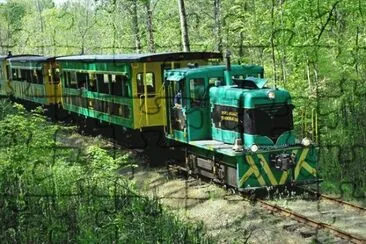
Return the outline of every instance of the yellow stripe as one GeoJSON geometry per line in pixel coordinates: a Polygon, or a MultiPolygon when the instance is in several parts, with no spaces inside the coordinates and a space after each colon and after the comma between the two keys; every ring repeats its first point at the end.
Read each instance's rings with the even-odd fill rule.
{"type": "Polygon", "coordinates": [[[265,182],[256,165],[255,164],[255,163],[252,157],[248,155],[247,157],[246,155],[247,161],[250,165],[253,170],[255,175],[257,178],[261,186],[265,185],[265,182]]]}
{"type": "Polygon", "coordinates": [[[272,172],[266,160],[262,154],[259,154],[258,157],[262,162],[262,163],[264,170],[268,177],[272,185],[278,185],[277,181],[272,172]]]}
{"type": "Polygon", "coordinates": [[[297,164],[295,168],[295,178],[296,180],[298,176],[302,167],[303,162],[307,155],[309,150],[308,148],[307,148],[303,150],[298,161],[297,160],[297,164]]]}
{"type": "Polygon", "coordinates": [[[244,184],[244,183],[254,172],[252,168],[249,168],[249,169],[243,176],[240,181],[240,186],[244,184]]]}
{"type": "Polygon", "coordinates": [[[309,165],[306,161],[303,161],[303,163],[302,167],[306,170],[311,174],[314,176],[316,176],[316,169],[315,169],[309,165]]]}
{"type": "Polygon", "coordinates": [[[281,185],[285,183],[288,177],[288,173],[289,175],[288,171],[284,171],[281,177],[279,184],[281,185]]]}

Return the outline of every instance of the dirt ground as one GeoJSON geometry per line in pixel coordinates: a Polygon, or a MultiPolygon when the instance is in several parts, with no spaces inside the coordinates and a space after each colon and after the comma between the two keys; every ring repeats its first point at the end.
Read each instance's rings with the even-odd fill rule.
{"type": "Polygon", "coordinates": [[[207,233],[220,243],[243,243],[247,241],[250,243],[312,243],[316,242],[327,243],[348,243],[345,241],[334,237],[323,231],[317,230],[287,218],[276,216],[263,209],[257,204],[249,202],[237,195],[229,194],[226,190],[219,186],[192,178],[186,179],[182,176],[172,175],[164,168],[156,169],[141,169],[134,173],[133,177],[137,186],[143,193],[153,197],[160,198],[162,203],[169,209],[173,211],[188,221],[203,222],[207,233]]]}
{"type": "MultiPolygon", "coordinates": [[[[223,188],[217,185],[206,182],[193,178],[187,178],[181,175],[173,173],[164,168],[150,168],[145,166],[141,157],[141,153],[129,152],[118,147],[115,148],[122,153],[131,153],[136,161],[140,165],[137,169],[129,170],[123,170],[122,174],[133,180],[141,193],[153,197],[159,198],[164,206],[169,210],[173,212],[186,221],[198,222],[202,222],[207,233],[212,238],[219,243],[327,243],[347,243],[347,241],[337,238],[323,231],[318,230],[284,217],[274,215],[263,209],[257,204],[247,201],[236,194],[231,194],[223,188]]],[[[114,144],[112,142],[101,137],[93,137],[83,136],[77,133],[62,133],[58,135],[58,141],[63,144],[72,145],[77,147],[84,148],[90,145],[96,145],[113,148],[114,144]]],[[[299,204],[306,205],[309,204],[305,201],[299,204]]]]}

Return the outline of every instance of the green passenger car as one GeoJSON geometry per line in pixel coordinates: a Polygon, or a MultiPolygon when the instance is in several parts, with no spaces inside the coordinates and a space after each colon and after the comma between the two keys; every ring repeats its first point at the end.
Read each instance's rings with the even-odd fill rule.
{"type": "Polygon", "coordinates": [[[20,55],[18,56],[10,56],[2,63],[5,70],[7,83],[4,87],[4,93],[12,96],[17,99],[40,105],[60,105],[61,101],[61,88],[59,75],[59,71],[55,62],[55,57],[48,57],[33,55],[20,55]]]}
{"type": "Polygon", "coordinates": [[[207,64],[209,61],[221,59],[221,54],[217,53],[203,52],[193,52],[189,53],[180,52],[176,53],[138,54],[108,55],[89,55],[71,56],[56,58],[61,68],[63,89],[63,106],[68,111],[133,130],[149,127],[161,127],[166,125],[165,94],[163,83],[163,73],[164,69],[168,69],[186,66],[190,63],[207,64]]]}

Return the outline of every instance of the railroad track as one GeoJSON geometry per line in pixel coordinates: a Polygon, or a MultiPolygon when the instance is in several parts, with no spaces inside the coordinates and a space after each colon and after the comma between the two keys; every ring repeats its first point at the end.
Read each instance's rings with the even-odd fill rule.
{"type": "MultiPolygon", "coordinates": [[[[285,217],[289,217],[297,221],[305,224],[313,228],[327,231],[333,234],[338,237],[350,242],[359,244],[364,243],[366,244],[366,240],[365,238],[352,233],[350,233],[335,226],[306,216],[297,212],[270,202],[261,198],[257,197],[253,198],[253,196],[244,193],[240,194],[243,198],[245,200],[258,203],[262,207],[267,210],[271,213],[276,213],[285,217]]],[[[335,198],[307,189],[298,187],[303,191],[315,195],[320,199],[322,199],[340,204],[343,206],[350,207],[359,211],[366,211],[365,207],[360,206],[335,198]]],[[[176,170],[187,172],[187,170],[180,166],[171,166],[170,170],[174,168],[176,170]]]]}
{"type": "Polygon", "coordinates": [[[341,200],[342,199],[332,197],[322,194],[319,192],[313,190],[302,188],[300,189],[306,192],[314,195],[321,199],[327,200],[330,201],[335,202],[343,206],[352,208],[361,211],[365,211],[366,213],[366,208],[352,203],[341,200]]]}
{"type": "Polygon", "coordinates": [[[350,233],[344,231],[340,229],[326,223],[317,221],[291,210],[282,207],[275,204],[273,204],[261,199],[256,199],[257,202],[261,204],[261,206],[268,210],[272,213],[275,212],[283,216],[292,218],[293,219],[297,221],[318,229],[323,229],[332,233],[337,236],[350,242],[359,244],[366,243],[366,239],[350,233]]]}

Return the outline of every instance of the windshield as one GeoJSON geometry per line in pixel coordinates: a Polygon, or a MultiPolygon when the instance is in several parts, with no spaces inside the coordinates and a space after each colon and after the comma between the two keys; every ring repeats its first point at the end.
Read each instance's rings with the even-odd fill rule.
{"type": "Polygon", "coordinates": [[[257,106],[253,109],[244,109],[244,132],[248,134],[252,134],[270,137],[274,142],[283,133],[293,129],[293,120],[292,113],[293,105],[283,104],[277,104],[273,105],[263,105],[257,106]]]}

